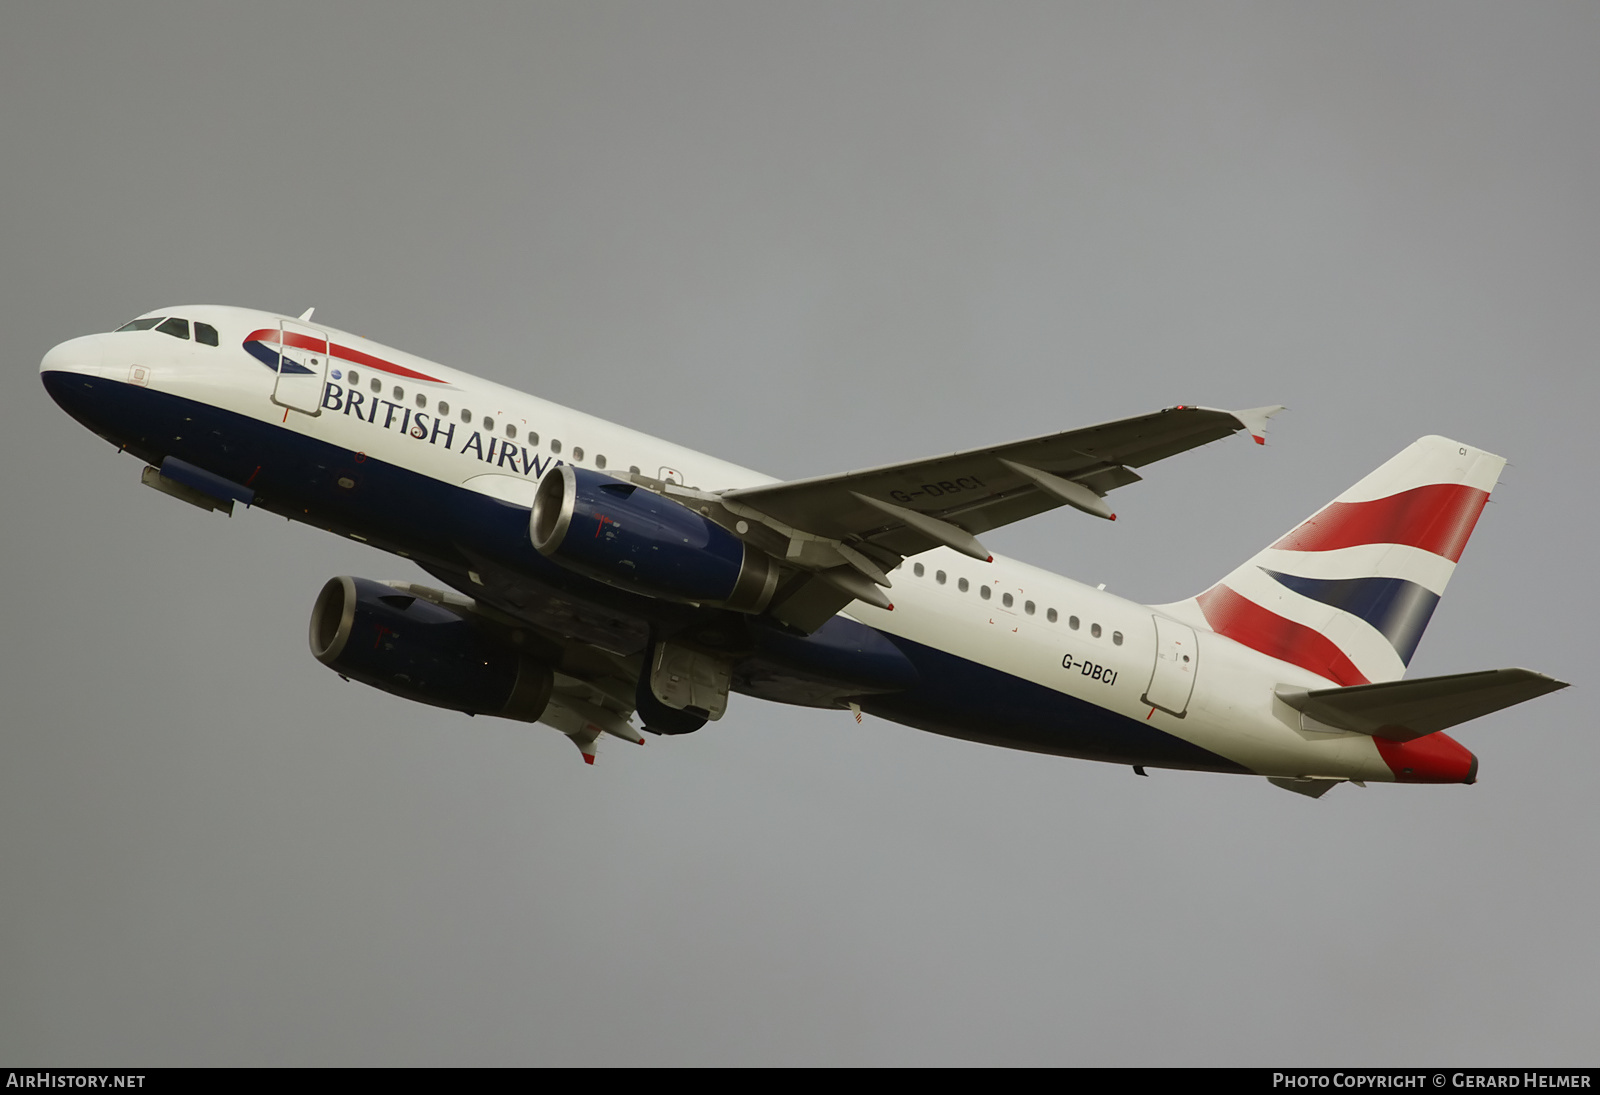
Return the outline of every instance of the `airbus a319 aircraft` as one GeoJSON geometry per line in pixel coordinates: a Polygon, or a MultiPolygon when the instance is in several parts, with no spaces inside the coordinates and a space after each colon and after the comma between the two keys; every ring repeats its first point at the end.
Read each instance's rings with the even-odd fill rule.
{"type": "Polygon", "coordinates": [[[543,723],[569,736],[591,764],[599,735],[686,734],[724,716],[731,692],[794,705],[851,710],[971,741],[1130,766],[1252,774],[1314,798],[1340,782],[1474,783],[1478,759],[1442,730],[1566,685],[1523,668],[1404,680],[1406,668],[1504,464],[1502,457],[1435,435],[1417,441],[1195,598],[1149,607],[988,552],[978,538],[991,529],[1061,506],[1114,521],[1104,496],[1142,478],[1135,469],[1244,430],[1261,443],[1274,406],[1231,412],[1184,405],[1101,425],[883,467],[784,482],[314,322],[233,307],[195,306],[155,310],[111,332],[74,338],[47,352],[41,377],[52,398],[83,425],[144,462],[143,483],[211,512],[253,505],[410,559],[447,588],[343,576],[325,582],[311,612],[312,654],[340,676],[443,709],[543,723]]]}

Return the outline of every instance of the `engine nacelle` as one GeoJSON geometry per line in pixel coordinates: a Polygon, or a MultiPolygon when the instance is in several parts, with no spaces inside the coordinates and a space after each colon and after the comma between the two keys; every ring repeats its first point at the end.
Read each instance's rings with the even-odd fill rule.
{"type": "Polygon", "coordinates": [[[779,567],[767,554],[745,543],[714,521],[671,499],[595,471],[563,465],[545,476],[535,495],[529,525],[532,542],[542,554],[565,567],[618,588],[650,596],[756,613],[764,611],[776,588],[779,567]]]}
{"type": "Polygon", "coordinates": [[[553,687],[553,671],[515,648],[509,637],[503,637],[459,612],[385,584],[361,578],[334,577],[323,586],[312,612],[309,637],[312,653],[322,663],[342,675],[404,698],[453,710],[534,722],[543,714],[553,687]]]}

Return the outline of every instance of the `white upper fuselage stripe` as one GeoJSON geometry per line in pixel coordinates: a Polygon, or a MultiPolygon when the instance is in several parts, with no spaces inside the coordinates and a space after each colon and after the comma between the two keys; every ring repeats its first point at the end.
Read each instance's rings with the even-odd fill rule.
{"type": "Polygon", "coordinates": [[[1314,552],[1267,548],[1225,578],[1231,584],[1234,577],[1244,571],[1264,569],[1310,578],[1341,579],[1380,576],[1397,578],[1418,584],[1436,594],[1442,594],[1457,565],[1451,560],[1425,550],[1406,545],[1366,544],[1352,547],[1314,552]]]}

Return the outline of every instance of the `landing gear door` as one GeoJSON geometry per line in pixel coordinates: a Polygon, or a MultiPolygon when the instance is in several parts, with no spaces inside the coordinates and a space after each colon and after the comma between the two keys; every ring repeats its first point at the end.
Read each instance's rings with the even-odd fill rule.
{"type": "Polygon", "coordinates": [[[1198,666],[1198,646],[1193,628],[1160,616],[1155,616],[1156,652],[1152,676],[1142,702],[1179,717],[1183,717],[1192,694],[1198,666]]]}
{"type": "Polygon", "coordinates": [[[648,669],[650,688],[655,698],[669,707],[688,712],[713,721],[720,719],[726,710],[731,680],[731,666],[724,660],[675,643],[658,642],[648,669]]]}
{"type": "Polygon", "coordinates": [[[313,416],[320,415],[325,380],[329,364],[329,344],[326,333],[306,325],[288,320],[280,322],[278,372],[272,400],[276,404],[313,416]]]}

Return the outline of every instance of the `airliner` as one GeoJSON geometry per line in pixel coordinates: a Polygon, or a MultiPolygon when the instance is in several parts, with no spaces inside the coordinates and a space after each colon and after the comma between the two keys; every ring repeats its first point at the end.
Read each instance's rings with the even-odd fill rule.
{"type": "Polygon", "coordinates": [[[1406,669],[1505,462],[1500,456],[1439,436],[1422,437],[1194,598],[1147,606],[992,553],[978,539],[994,528],[1060,507],[1115,521],[1106,495],[1140,480],[1139,468],[1242,431],[1263,444],[1272,406],[1230,412],[1185,404],[1100,425],[874,468],[785,482],[318,323],[312,318],[215,305],[152,311],[112,331],[73,338],[49,350],[39,366],[47,392],[72,418],[144,463],[142,483],[209,512],[254,506],[409,559],[440,584],[334,576],[316,594],[308,628],[312,655],[343,678],[442,709],[544,724],[568,736],[591,764],[602,734],[633,742],[696,731],[725,715],[730,693],[881,718],[970,741],[1127,766],[1247,774],[1314,798],[1340,783],[1475,783],[1478,759],[1443,730],[1566,686],[1520,667],[1406,680],[1406,669]]]}

